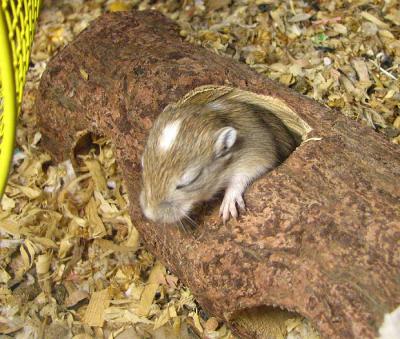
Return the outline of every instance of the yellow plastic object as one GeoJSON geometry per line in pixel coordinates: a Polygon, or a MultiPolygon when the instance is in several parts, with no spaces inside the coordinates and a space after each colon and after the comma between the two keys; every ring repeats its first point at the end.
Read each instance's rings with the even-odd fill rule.
{"type": "Polygon", "coordinates": [[[2,195],[6,184],[13,153],[15,138],[15,130],[17,118],[20,109],[26,73],[29,65],[30,51],[34,33],[35,26],[39,13],[41,0],[1,0],[0,15],[0,199],[2,195]]]}

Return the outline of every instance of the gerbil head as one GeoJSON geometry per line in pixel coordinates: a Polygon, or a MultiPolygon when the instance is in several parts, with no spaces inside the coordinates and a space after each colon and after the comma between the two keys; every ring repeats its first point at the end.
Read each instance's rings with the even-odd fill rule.
{"type": "Polygon", "coordinates": [[[181,220],[188,216],[192,208],[196,203],[210,199],[214,194],[221,190],[226,183],[227,178],[226,167],[232,156],[232,152],[237,139],[237,129],[227,125],[211,112],[207,106],[192,105],[182,108],[168,107],[161,113],[150,132],[142,159],[143,175],[143,189],[140,196],[140,202],[143,212],[147,218],[157,222],[173,223],[181,220]]]}

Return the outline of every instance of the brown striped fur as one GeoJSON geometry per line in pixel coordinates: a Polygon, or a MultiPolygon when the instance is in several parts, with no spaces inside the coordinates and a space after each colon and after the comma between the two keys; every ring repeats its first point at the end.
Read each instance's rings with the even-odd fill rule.
{"type": "Polygon", "coordinates": [[[150,132],[143,156],[143,191],[141,195],[141,204],[146,216],[156,221],[169,222],[175,222],[180,220],[190,213],[192,206],[200,202],[208,200],[218,192],[226,188],[232,176],[237,171],[250,171],[257,168],[255,177],[264,173],[274,167],[287,158],[296,146],[294,139],[282,122],[273,114],[260,106],[238,100],[235,96],[235,92],[231,91],[211,100],[204,102],[197,97],[192,100],[186,100],[183,105],[170,105],[160,114],[150,132]],[[237,130],[236,142],[226,155],[217,158],[215,153],[216,133],[223,128],[229,126],[237,130]],[[159,142],[162,132],[169,123],[177,120],[181,121],[179,131],[175,140],[167,151],[160,149],[159,142]],[[193,167],[201,169],[201,173],[194,183],[181,189],[176,189],[180,179],[187,169],[193,167]]]}

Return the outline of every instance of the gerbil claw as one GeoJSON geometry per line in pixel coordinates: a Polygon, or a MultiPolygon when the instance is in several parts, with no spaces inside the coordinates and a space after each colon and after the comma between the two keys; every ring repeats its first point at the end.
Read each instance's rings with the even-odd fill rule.
{"type": "Polygon", "coordinates": [[[242,196],[240,195],[237,199],[236,201],[238,205],[239,209],[243,211],[246,210],[245,204],[242,196]]]}
{"type": "Polygon", "coordinates": [[[243,199],[241,195],[239,195],[225,194],[223,201],[220,208],[220,216],[222,216],[223,222],[224,224],[228,220],[231,215],[235,220],[238,216],[238,212],[236,207],[236,203],[237,204],[240,210],[245,210],[245,204],[243,199]]]}

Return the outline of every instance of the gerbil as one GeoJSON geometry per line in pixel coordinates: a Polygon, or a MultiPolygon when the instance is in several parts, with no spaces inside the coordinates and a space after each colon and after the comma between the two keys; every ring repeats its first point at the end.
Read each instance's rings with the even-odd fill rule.
{"type": "Polygon", "coordinates": [[[215,98],[197,96],[186,101],[184,105],[168,105],[156,120],[150,132],[142,158],[143,174],[143,189],[140,196],[140,204],[146,217],[154,221],[173,223],[188,217],[194,205],[200,202],[209,200],[218,192],[225,190],[225,194],[219,211],[224,223],[232,215],[235,219],[238,215],[237,206],[242,210],[246,207],[242,196],[247,186],[254,180],[286,159],[296,146],[294,139],[280,119],[263,107],[239,100],[235,94],[235,90],[232,89],[215,98]]]}

